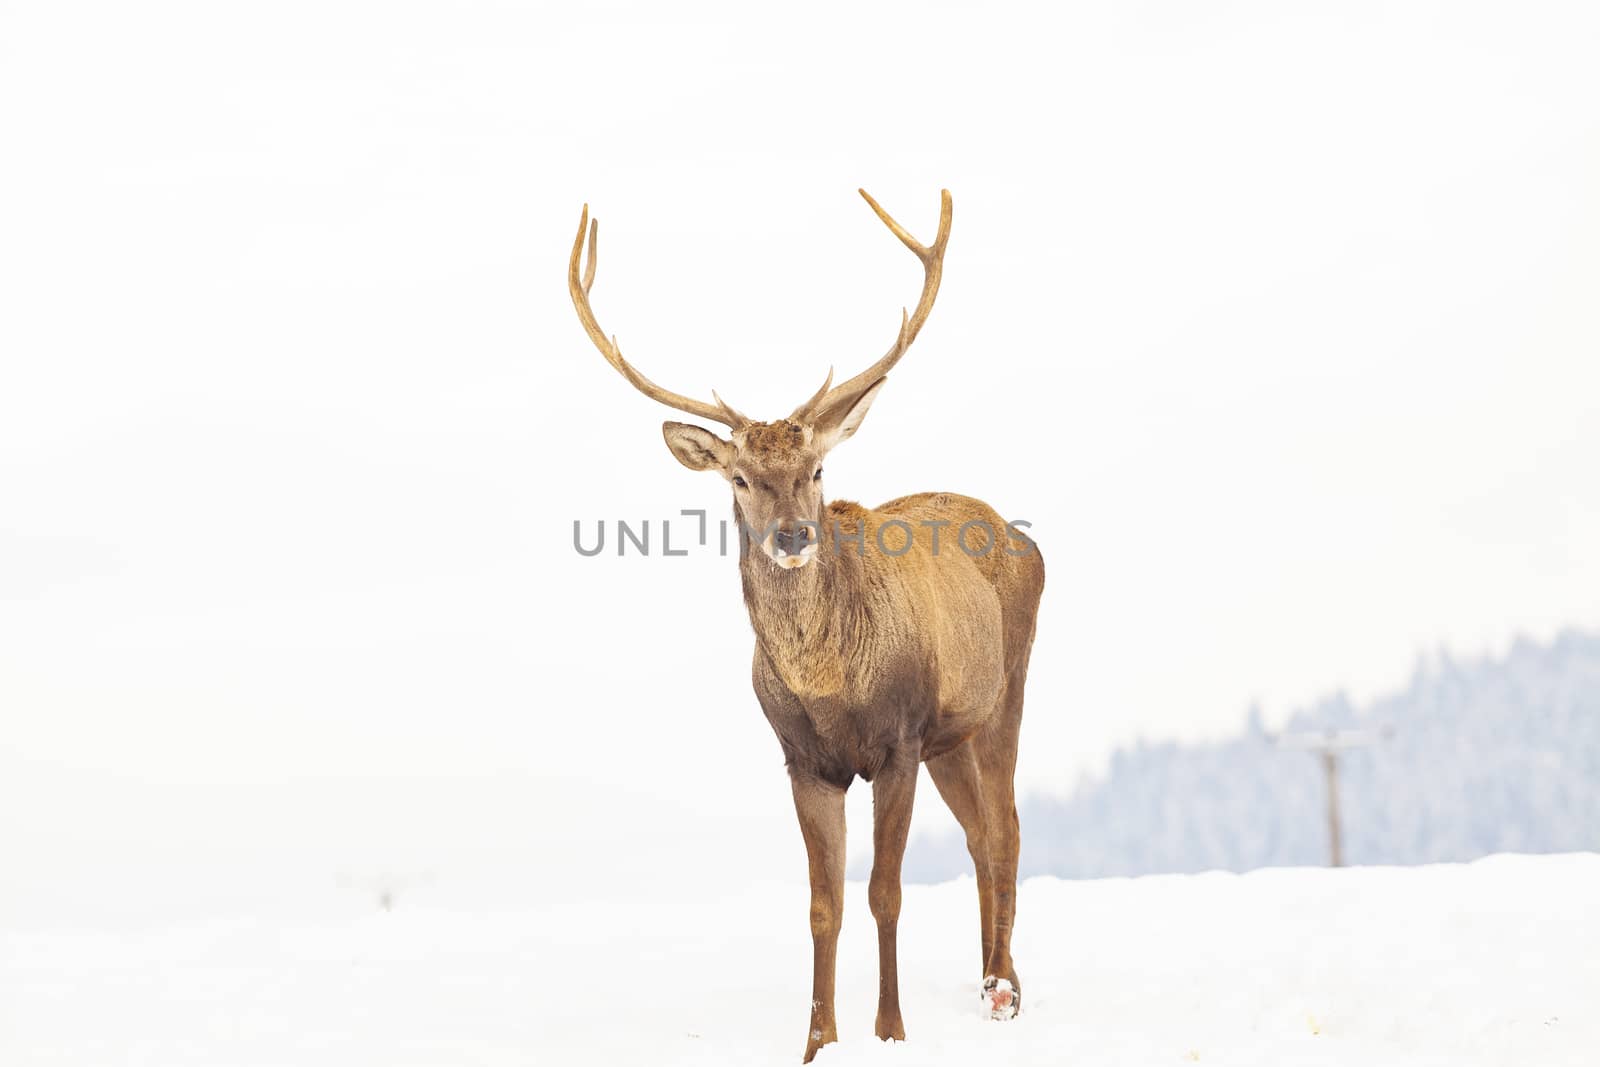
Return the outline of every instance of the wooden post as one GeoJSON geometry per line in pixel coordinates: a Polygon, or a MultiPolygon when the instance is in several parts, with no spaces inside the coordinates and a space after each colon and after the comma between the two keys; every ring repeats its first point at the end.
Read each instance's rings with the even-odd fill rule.
{"type": "Polygon", "coordinates": [[[1271,736],[1271,740],[1279,747],[1314,751],[1319,755],[1325,778],[1327,836],[1330,867],[1340,867],[1344,865],[1338,786],[1338,753],[1349,749],[1369,746],[1393,736],[1392,727],[1384,726],[1377,730],[1333,730],[1301,732],[1271,736]]]}
{"type": "Polygon", "coordinates": [[[1321,751],[1326,780],[1326,790],[1329,854],[1329,867],[1343,867],[1342,842],[1338,795],[1337,776],[1338,758],[1336,749],[1329,747],[1321,751]]]}

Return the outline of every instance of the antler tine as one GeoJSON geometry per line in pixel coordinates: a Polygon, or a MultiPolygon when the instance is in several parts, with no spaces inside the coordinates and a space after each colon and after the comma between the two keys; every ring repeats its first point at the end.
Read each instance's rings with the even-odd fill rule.
{"type": "Polygon", "coordinates": [[[656,385],[630,365],[622,356],[614,335],[608,338],[598,323],[589,302],[589,292],[594,282],[597,265],[597,220],[591,223],[585,203],[569,261],[568,280],[570,293],[579,318],[590,338],[606,360],[634,387],[652,399],[691,415],[721,423],[738,431],[750,421],[718,398],[714,405],[694,400],[656,385]],[[579,277],[586,232],[588,239],[588,263],[579,277]]]}
{"type": "MultiPolygon", "coordinates": [[[[594,282],[597,265],[597,252],[598,220],[596,219],[589,225],[589,234],[587,254],[587,262],[583,277],[582,288],[586,298],[594,282]]],[[[587,204],[584,205],[583,217],[587,219],[587,204]]],[[[583,224],[580,220],[580,239],[583,224]]]]}
{"type": "Polygon", "coordinates": [[[833,378],[834,368],[830,366],[826,379],[820,389],[810,398],[791,413],[790,421],[801,422],[808,418],[818,407],[829,392],[833,378]]]}
{"type": "Polygon", "coordinates": [[[724,417],[721,421],[733,428],[737,429],[749,424],[752,420],[727,404],[716,392],[712,390],[714,400],[724,417]]]}
{"type": "Polygon", "coordinates": [[[941,214],[937,235],[932,245],[922,245],[863,189],[858,189],[860,194],[878,217],[921,262],[925,273],[923,289],[914,312],[907,317],[903,311],[902,329],[893,346],[871,367],[830,390],[826,389],[795,415],[810,417],[843,401],[851,400],[880,379],[896,364],[920,331],[934,304],[941,284],[943,259],[950,234],[952,215],[952,197],[947,189],[941,191],[941,214]]]}

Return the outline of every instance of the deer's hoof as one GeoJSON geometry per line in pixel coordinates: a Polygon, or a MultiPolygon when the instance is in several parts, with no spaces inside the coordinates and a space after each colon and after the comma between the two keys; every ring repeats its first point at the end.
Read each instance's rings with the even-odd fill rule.
{"type": "Polygon", "coordinates": [[[1016,1016],[1020,1006],[1020,995],[1009,980],[990,975],[984,979],[982,990],[982,999],[990,1018],[997,1021],[1008,1021],[1016,1016]]]}
{"type": "Polygon", "coordinates": [[[822,1046],[838,1041],[837,1036],[832,1027],[825,1029],[815,1026],[808,1034],[808,1038],[802,1062],[806,1064],[810,1064],[822,1046]]]}

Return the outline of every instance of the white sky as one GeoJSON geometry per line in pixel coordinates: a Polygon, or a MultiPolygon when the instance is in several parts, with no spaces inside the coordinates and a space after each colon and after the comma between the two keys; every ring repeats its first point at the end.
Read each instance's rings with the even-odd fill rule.
{"type": "MultiPolygon", "coordinates": [[[[729,508],[723,483],[679,468],[659,440],[660,409],[607,369],[574,320],[561,275],[583,202],[604,221],[596,310],[644,372],[669,386],[772,418],[811,393],[830,364],[852,374],[884,349],[921,276],[854,193],[863,184],[916,233],[932,236],[940,185],[955,194],[954,234],[939,306],[858,436],[829,461],[830,492],[871,503],[921,489],[966,492],[1034,525],[1050,570],[1030,687],[1021,779],[1059,790],[1134,737],[1204,737],[1234,728],[1254,699],[1274,718],[1341,686],[1360,698],[1402,682],[1420,651],[1480,652],[1600,619],[1600,200],[1600,12],[1588,4],[1270,3],[926,6],[569,5],[538,15],[509,4],[11,4],[0,23],[0,846],[41,870],[301,849],[324,863],[434,862],[451,850],[582,859],[599,873],[668,857],[725,855],[785,877],[802,870],[779,754],[747,684],[751,641],[732,559],[577,557],[570,524],[729,508]]],[[[858,790],[854,842],[868,839],[858,790]]]]}

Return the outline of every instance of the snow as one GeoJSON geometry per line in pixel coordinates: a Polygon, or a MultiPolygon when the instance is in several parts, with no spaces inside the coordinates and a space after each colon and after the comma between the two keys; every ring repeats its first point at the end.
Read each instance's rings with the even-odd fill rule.
{"type": "MultiPolygon", "coordinates": [[[[1468,865],[1330,870],[1302,868],[1071,882],[1039,877],[1021,886],[1015,949],[1025,993],[1022,1015],[1007,1023],[987,1021],[979,995],[977,908],[972,880],[906,888],[900,935],[902,998],[909,1041],[887,1046],[871,1036],[876,990],[875,940],[862,884],[849,885],[837,1001],[840,1042],[819,1054],[818,1064],[1378,1064],[1593,1064],[1600,1039],[1599,855],[1495,856],[1468,865]]],[[[551,884],[557,905],[489,910],[447,877],[400,897],[391,913],[330,884],[326,901],[301,913],[122,929],[41,929],[0,933],[0,1062],[9,1065],[315,1065],[797,1064],[808,1016],[810,949],[803,885],[702,883],[691,864],[622,885],[551,884]]]]}

